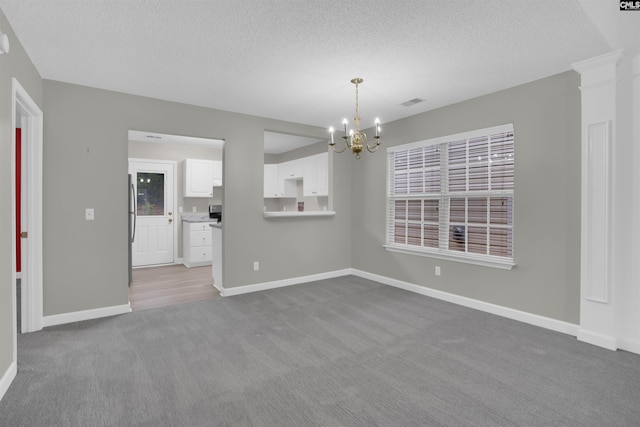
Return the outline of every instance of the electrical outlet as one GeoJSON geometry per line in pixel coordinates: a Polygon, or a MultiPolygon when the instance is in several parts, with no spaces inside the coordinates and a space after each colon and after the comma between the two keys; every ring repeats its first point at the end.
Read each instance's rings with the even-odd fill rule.
{"type": "Polygon", "coordinates": [[[178,211],[179,213],[183,213],[183,207],[181,206],[179,206],[178,211]]]}
{"type": "Polygon", "coordinates": [[[197,210],[196,206],[193,206],[192,208],[192,212],[195,213],[197,212],[197,210]]]}
{"type": "Polygon", "coordinates": [[[435,266],[435,275],[437,276],[441,276],[441,270],[440,266],[435,266]]]}
{"type": "Polygon", "coordinates": [[[85,211],[85,218],[87,221],[92,220],[94,220],[94,209],[92,208],[87,208],[85,211]]]}
{"type": "Polygon", "coordinates": [[[253,270],[255,271],[259,271],[260,266],[259,265],[259,261],[254,261],[253,266],[253,270]]]}

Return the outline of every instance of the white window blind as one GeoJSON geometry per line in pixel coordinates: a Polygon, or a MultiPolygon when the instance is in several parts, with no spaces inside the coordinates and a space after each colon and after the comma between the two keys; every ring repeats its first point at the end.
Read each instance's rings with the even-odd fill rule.
{"type": "Polygon", "coordinates": [[[455,135],[388,148],[388,175],[387,248],[420,252],[427,254],[453,255],[457,258],[513,262],[514,126],[509,124],[455,135]]]}

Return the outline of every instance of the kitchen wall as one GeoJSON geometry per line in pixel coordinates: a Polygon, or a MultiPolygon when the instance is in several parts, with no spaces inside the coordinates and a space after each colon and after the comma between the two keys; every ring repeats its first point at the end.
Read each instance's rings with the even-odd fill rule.
{"type": "Polygon", "coordinates": [[[15,127],[12,121],[12,78],[16,78],[32,99],[42,108],[42,79],[24,50],[8,22],[3,12],[0,10],[0,31],[8,35],[10,46],[10,52],[0,55],[0,397],[3,386],[8,385],[8,373],[14,360],[14,319],[16,315],[13,309],[13,290],[15,286],[12,235],[12,206],[11,202],[12,192],[11,188],[12,160],[11,139],[15,127]]]}
{"type": "Polygon", "coordinates": [[[580,221],[580,176],[581,140],[579,75],[571,71],[390,123],[385,123],[381,150],[375,154],[364,153],[361,160],[352,162],[352,267],[365,271],[462,296],[573,323],[579,323],[580,221]],[[517,265],[510,271],[418,256],[387,252],[382,246],[385,240],[386,183],[385,178],[386,164],[385,147],[504,124],[513,122],[515,135],[514,258],[517,265]],[[435,265],[441,266],[442,276],[434,275],[435,265]]]}
{"type": "MultiPolygon", "coordinates": [[[[154,142],[136,141],[130,140],[128,144],[129,154],[129,158],[134,158],[160,160],[168,160],[176,162],[176,194],[177,206],[182,207],[185,214],[193,214],[193,209],[196,208],[196,213],[208,215],[208,206],[211,204],[222,204],[222,189],[217,187],[214,190],[214,196],[210,198],[206,198],[184,197],[184,166],[183,161],[188,158],[193,159],[222,160],[222,149],[205,147],[206,146],[154,142]]],[[[182,258],[182,221],[179,220],[181,214],[177,213],[176,218],[178,219],[177,232],[178,257],[182,258]]]]}
{"type": "MultiPolygon", "coordinates": [[[[335,217],[267,220],[263,216],[263,134],[265,129],[325,138],[326,129],[250,116],[45,80],[44,85],[45,142],[44,163],[44,200],[46,212],[44,223],[44,275],[46,279],[44,294],[44,316],[127,304],[127,190],[128,129],[225,140],[224,156],[223,237],[223,284],[228,287],[272,281],[343,269],[350,266],[350,213],[349,187],[339,186],[334,191],[335,217]],[[84,210],[88,207],[95,208],[95,221],[84,221],[84,210]],[[253,261],[260,261],[260,271],[253,272],[253,261]]],[[[336,161],[334,178],[341,182],[349,182],[350,172],[344,157],[336,161]]]]}

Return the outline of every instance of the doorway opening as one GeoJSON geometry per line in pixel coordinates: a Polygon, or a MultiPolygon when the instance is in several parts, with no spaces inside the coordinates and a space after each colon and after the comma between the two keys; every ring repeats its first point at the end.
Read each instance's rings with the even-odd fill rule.
{"type": "Polygon", "coordinates": [[[207,223],[211,206],[221,207],[223,196],[222,178],[223,140],[163,134],[141,131],[130,130],[128,146],[129,168],[129,245],[130,249],[129,276],[129,299],[133,311],[217,297],[220,292],[214,287],[211,257],[211,230],[207,223]],[[200,246],[196,252],[184,246],[191,245],[190,223],[182,223],[190,220],[197,221],[203,229],[198,236],[200,246]],[[200,258],[194,262],[192,258],[197,253],[200,258]],[[217,166],[217,174],[213,172],[212,165],[217,166]],[[194,164],[197,172],[191,172],[194,164]]]}
{"type": "Polygon", "coordinates": [[[42,330],[43,316],[43,287],[42,273],[43,269],[42,218],[42,191],[43,115],[44,114],[15,77],[12,81],[12,123],[15,129],[12,133],[11,152],[11,194],[12,216],[11,220],[12,234],[13,297],[14,327],[14,359],[17,359],[17,334],[42,330]],[[18,259],[21,267],[18,272],[18,259]]]}
{"type": "Polygon", "coordinates": [[[210,267],[204,266],[188,268],[181,264],[173,264],[169,265],[135,268],[132,273],[133,278],[129,288],[129,298],[132,311],[136,311],[167,306],[180,303],[191,302],[215,298],[220,296],[220,292],[213,286],[213,280],[210,267]]]}

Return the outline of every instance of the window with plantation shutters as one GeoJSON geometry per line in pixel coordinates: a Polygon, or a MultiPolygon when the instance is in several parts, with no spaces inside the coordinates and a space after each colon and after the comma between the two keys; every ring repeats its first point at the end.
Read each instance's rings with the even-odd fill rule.
{"type": "Polygon", "coordinates": [[[388,148],[388,199],[386,248],[393,251],[419,254],[505,268],[513,267],[513,204],[514,182],[514,132],[511,124],[455,135],[388,148]]]}

